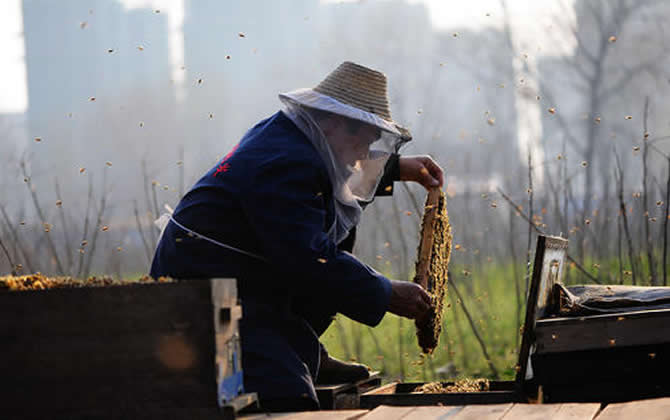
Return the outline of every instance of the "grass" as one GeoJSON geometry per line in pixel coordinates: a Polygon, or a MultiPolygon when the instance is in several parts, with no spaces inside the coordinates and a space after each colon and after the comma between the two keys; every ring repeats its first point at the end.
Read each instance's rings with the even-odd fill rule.
{"type": "MultiPolygon", "coordinates": [[[[321,339],[332,356],[340,359],[357,361],[381,372],[386,380],[425,381],[453,378],[492,378],[492,373],[458,300],[452,290],[447,290],[443,317],[443,327],[438,346],[432,355],[424,356],[419,348],[414,322],[388,313],[377,327],[371,328],[339,315],[321,339]]],[[[516,316],[517,305],[514,281],[514,268],[511,263],[482,262],[466,272],[465,267],[455,264],[450,265],[451,280],[455,282],[479,332],[495,367],[499,371],[501,381],[514,379],[521,337],[516,316]]],[[[585,264],[586,269],[606,283],[618,283],[619,265],[617,258],[608,258],[598,263],[588,258],[585,264]]],[[[587,284],[574,266],[568,262],[565,267],[572,284],[587,284]]],[[[649,285],[648,270],[642,258],[643,285],[649,285]]],[[[520,318],[522,323],[525,313],[525,297],[523,297],[520,318]]],[[[524,277],[518,279],[521,292],[525,289],[524,277]]],[[[624,284],[631,284],[630,275],[624,275],[624,284]]],[[[523,267],[517,267],[519,275],[524,276],[523,267]]],[[[631,270],[625,261],[624,270],[631,270]]]]}
{"type": "MultiPolygon", "coordinates": [[[[440,378],[436,371],[445,371],[441,378],[454,377],[491,377],[491,371],[460,305],[453,293],[448,290],[443,315],[443,329],[438,346],[432,355],[424,356],[419,348],[414,322],[388,313],[377,327],[372,328],[359,324],[340,315],[321,338],[332,356],[345,360],[355,360],[381,372],[388,380],[423,381],[436,380],[440,378]]],[[[516,300],[512,266],[489,263],[482,265],[478,270],[466,276],[462,274],[462,267],[452,266],[453,278],[484,341],[493,363],[500,373],[502,379],[508,380],[514,378],[517,352],[516,300]]]]}

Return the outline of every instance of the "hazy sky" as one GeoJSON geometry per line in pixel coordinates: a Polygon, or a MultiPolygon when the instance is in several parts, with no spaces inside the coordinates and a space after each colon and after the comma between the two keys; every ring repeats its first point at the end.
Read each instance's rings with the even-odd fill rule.
{"type": "MultiPolygon", "coordinates": [[[[0,112],[24,112],[27,106],[27,93],[22,30],[21,0],[3,0],[0,9],[0,49],[3,53],[0,58],[0,66],[3,76],[0,80],[0,112]]],[[[567,9],[571,8],[574,0],[507,0],[510,18],[519,47],[530,54],[543,55],[570,50],[570,45],[547,45],[550,41],[546,35],[552,31],[552,16],[566,16],[559,5],[564,4],[567,9]]],[[[503,16],[500,0],[409,0],[410,3],[424,3],[429,9],[433,25],[444,30],[467,27],[474,29],[490,26],[500,26],[503,16]]],[[[184,72],[178,71],[183,63],[183,38],[181,30],[184,14],[184,0],[120,0],[126,8],[150,7],[168,15],[170,59],[176,86],[180,86],[184,72]]],[[[325,3],[335,3],[348,0],[320,0],[325,3]]],[[[177,96],[182,95],[178,89],[177,96]]]]}

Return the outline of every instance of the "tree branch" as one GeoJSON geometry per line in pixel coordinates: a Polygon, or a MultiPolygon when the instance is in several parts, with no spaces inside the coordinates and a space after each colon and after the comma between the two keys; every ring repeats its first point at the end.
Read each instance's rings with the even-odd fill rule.
{"type": "MultiPolygon", "coordinates": [[[[543,235],[547,235],[544,231],[537,227],[531,220],[522,210],[520,206],[518,205],[508,196],[499,188],[497,190],[506,201],[515,208],[518,213],[525,221],[529,223],[534,230],[539,234],[543,235]]],[[[599,280],[592,275],[583,267],[568,254],[566,256],[571,262],[575,263],[576,268],[577,268],[587,277],[592,281],[598,284],[602,284],[599,280]]]]}

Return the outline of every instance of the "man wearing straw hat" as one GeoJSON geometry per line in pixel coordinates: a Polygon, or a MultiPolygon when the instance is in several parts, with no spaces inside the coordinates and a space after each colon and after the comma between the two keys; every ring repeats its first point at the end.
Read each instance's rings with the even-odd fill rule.
{"type": "Polygon", "coordinates": [[[387,312],[416,320],[429,311],[430,299],[426,291],[414,283],[390,280],[360,261],[350,253],[356,226],[363,208],[376,195],[389,195],[394,180],[415,181],[428,188],[442,185],[443,175],[439,166],[428,156],[398,157],[399,147],[412,138],[407,130],[392,121],[388,104],[386,77],[380,72],[345,61],[314,89],[302,89],[278,95],[285,108],[254,126],[222,161],[203,176],[181,201],[164,230],[153,261],[151,275],[181,278],[208,277],[236,277],[243,308],[243,318],[240,324],[245,391],[258,392],[262,407],[268,410],[294,410],[319,408],[313,383],[348,382],[366,378],[368,373],[363,365],[345,363],[329,356],[318,340],[337,312],[369,326],[376,326],[387,312]]]}

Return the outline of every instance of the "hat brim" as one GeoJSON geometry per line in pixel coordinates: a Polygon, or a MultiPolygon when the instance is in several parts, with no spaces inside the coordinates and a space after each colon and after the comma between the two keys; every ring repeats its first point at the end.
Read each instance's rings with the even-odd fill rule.
{"type": "Polygon", "coordinates": [[[376,126],[383,130],[401,137],[404,141],[408,141],[412,139],[411,133],[407,129],[392,121],[386,120],[372,113],[341,102],[329,96],[317,92],[310,88],[305,88],[279,94],[280,100],[287,100],[298,104],[307,107],[336,114],[376,126]]]}

